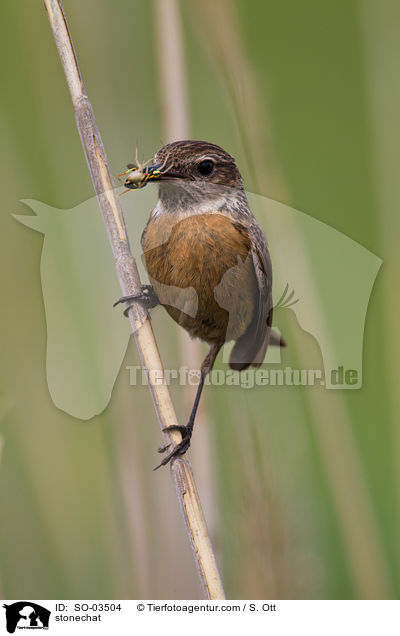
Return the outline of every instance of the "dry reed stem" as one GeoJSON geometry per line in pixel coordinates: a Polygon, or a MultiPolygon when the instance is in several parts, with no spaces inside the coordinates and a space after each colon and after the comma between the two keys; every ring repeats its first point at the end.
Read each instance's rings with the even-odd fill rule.
{"type": "MultiPolygon", "coordinates": [[[[44,0],[45,5],[72,99],[78,128],[94,187],[112,248],[117,273],[123,295],[133,295],[139,291],[141,284],[135,260],[131,253],[123,215],[114,190],[108,163],[100,134],[96,124],[92,107],[86,94],[63,8],[60,0],[44,0]]],[[[184,516],[185,524],[204,591],[209,599],[224,599],[223,589],[190,465],[182,459],[176,459],[171,464],[171,471],[178,499],[184,516]]],[[[164,379],[164,372],[148,314],[139,303],[135,303],[129,312],[129,319],[143,366],[149,373],[149,386],[157,416],[161,429],[178,423],[167,384],[158,379],[164,379]]],[[[179,444],[180,438],[179,433],[162,432],[166,443],[179,444]]]]}

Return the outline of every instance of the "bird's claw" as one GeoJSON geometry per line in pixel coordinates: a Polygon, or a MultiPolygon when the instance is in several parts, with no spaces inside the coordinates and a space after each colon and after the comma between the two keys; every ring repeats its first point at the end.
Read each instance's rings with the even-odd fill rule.
{"type": "MultiPolygon", "coordinates": [[[[113,305],[114,307],[121,303],[125,303],[131,301],[140,302],[144,304],[148,309],[152,309],[159,304],[159,300],[157,295],[151,285],[141,285],[141,291],[137,294],[129,296],[124,296],[118,299],[113,305]]],[[[125,308],[123,312],[124,316],[127,317],[130,310],[134,303],[132,303],[125,308]]]]}
{"type": "MultiPolygon", "coordinates": [[[[182,438],[181,442],[176,445],[173,449],[154,469],[155,471],[162,466],[166,465],[173,459],[182,455],[186,453],[186,452],[190,446],[190,444],[192,433],[192,427],[190,426],[173,425],[163,429],[163,431],[180,431],[182,438]]],[[[161,453],[165,452],[171,445],[170,443],[161,446],[158,450],[158,452],[161,453]]]]}

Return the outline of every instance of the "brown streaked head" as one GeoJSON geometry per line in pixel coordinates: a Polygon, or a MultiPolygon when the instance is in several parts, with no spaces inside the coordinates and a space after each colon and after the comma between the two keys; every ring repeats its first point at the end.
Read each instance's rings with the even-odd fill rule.
{"type": "Polygon", "coordinates": [[[176,178],[187,179],[232,187],[240,187],[242,183],[241,176],[233,157],[218,145],[206,141],[184,140],[167,144],[158,151],[155,156],[155,163],[171,167],[165,176],[168,178],[168,172],[176,178]]]}
{"type": "Polygon", "coordinates": [[[186,187],[193,185],[197,190],[199,186],[207,190],[207,187],[223,186],[227,188],[239,189],[243,187],[240,173],[232,156],[219,146],[205,141],[189,140],[181,140],[166,145],[156,152],[153,164],[143,169],[142,176],[134,172],[127,179],[125,185],[129,188],[143,187],[148,181],[167,182],[186,187]]]}

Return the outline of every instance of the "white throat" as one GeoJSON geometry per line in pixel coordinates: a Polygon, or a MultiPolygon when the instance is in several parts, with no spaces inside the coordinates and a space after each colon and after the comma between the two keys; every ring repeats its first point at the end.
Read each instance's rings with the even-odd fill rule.
{"type": "Polygon", "coordinates": [[[191,182],[180,185],[166,183],[159,185],[159,199],[155,208],[152,213],[152,218],[166,214],[172,214],[181,217],[214,212],[229,213],[232,209],[236,208],[243,199],[244,192],[237,189],[219,186],[205,187],[204,185],[191,182]]]}

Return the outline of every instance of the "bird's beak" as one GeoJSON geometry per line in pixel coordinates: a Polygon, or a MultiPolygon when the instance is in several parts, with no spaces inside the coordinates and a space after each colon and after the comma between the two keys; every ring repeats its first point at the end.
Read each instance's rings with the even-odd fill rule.
{"type": "Polygon", "coordinates": [[[178,174],[172,174],[171,167],[165,164],[155,164],[153,165],[147,166],[140,169],[132,169],[127,172],[128,175],[125,181],[125,187],[129,189],[136,189],[144,187],[149,181],[158,181],[177,178],[178,174]]]}

